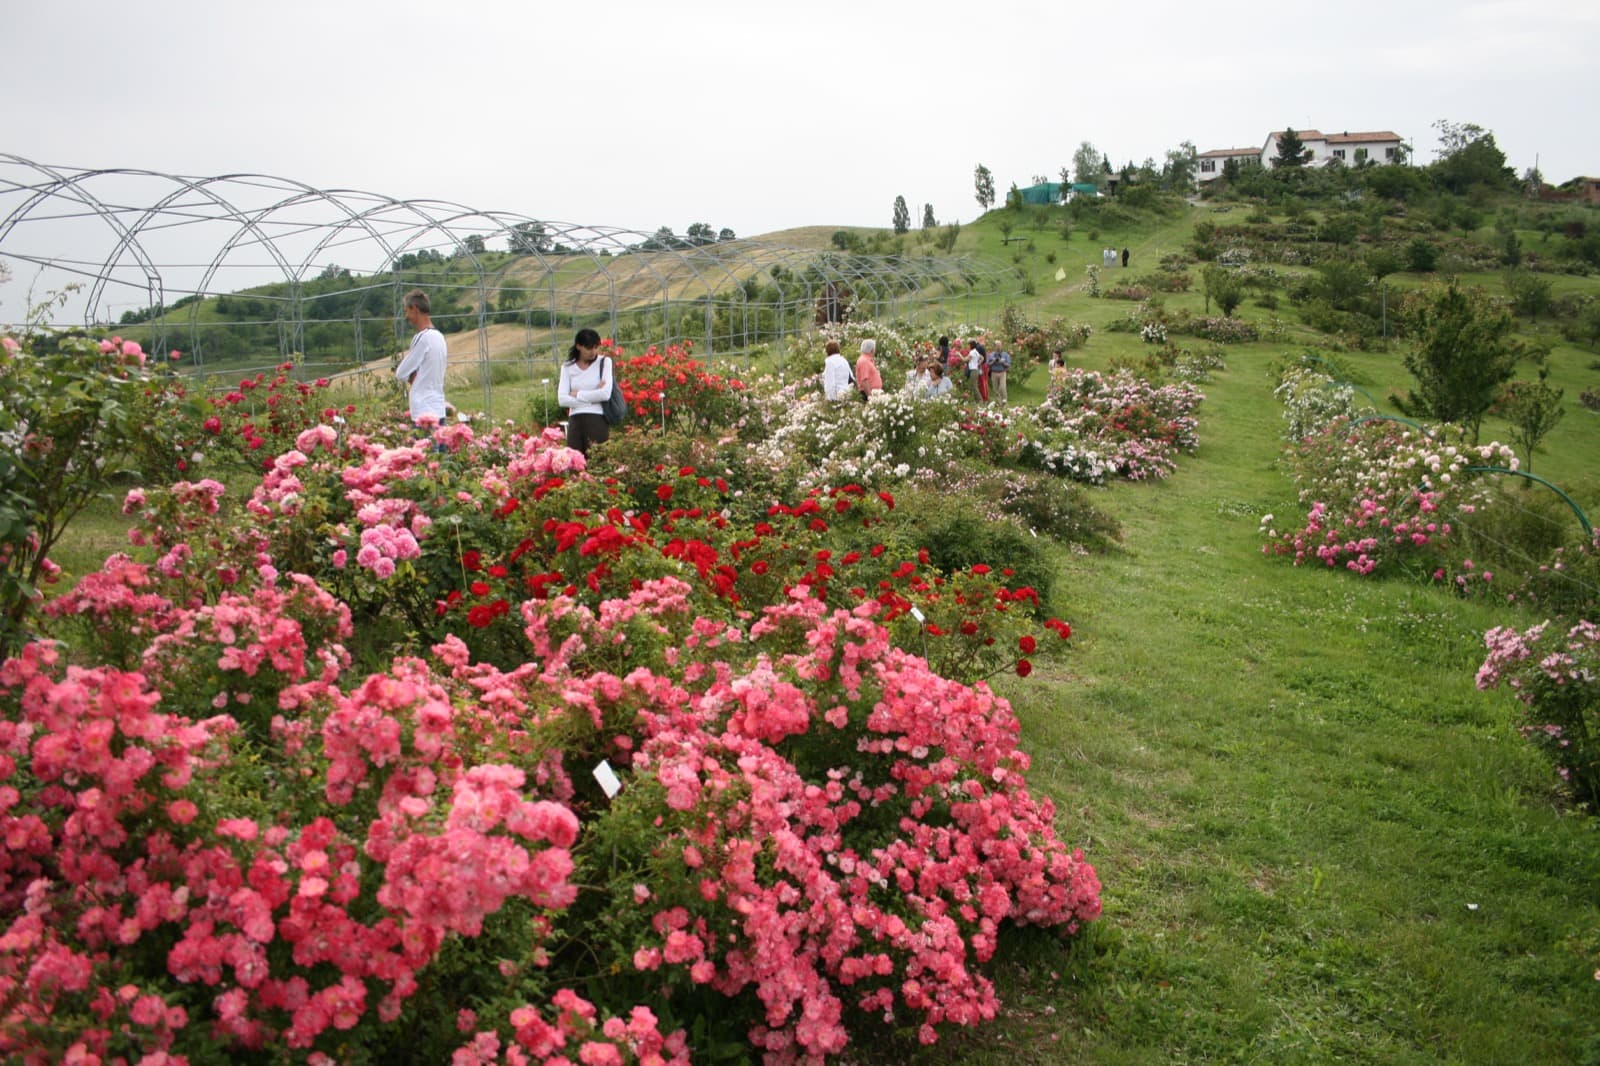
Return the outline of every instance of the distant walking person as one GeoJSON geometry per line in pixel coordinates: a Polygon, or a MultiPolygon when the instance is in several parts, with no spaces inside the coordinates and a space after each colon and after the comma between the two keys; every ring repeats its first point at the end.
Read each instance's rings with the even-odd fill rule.
{"type": "Polygon", "coordinates": [[[414,289],[404,296],[404,314],[407,322],[415,331],[409,350],[396,368],[396,378],[408,388],[410,419],[418,425],[435,425],[443,422],[446,414],[445,374],[448,358],[446,343],[441,333],[432,325],[429,298],[421,289],[414,289]]]}
{"type": "Polygon", "coordinates": [[[577,333],[574,344],[560,370],[557,399],[560,406],[568,409],[567,445],[587,456],[590,445],[608,440],[610,427],[604,416],[604,403],[608,400],[615,385],[613,359],[600,355],[601,339],[595,330],[586,327],[577,333]]]}
{"type": "Polygon", "coordinates": [[[1129,248],[1124,247],[1121,252],[1121,262],[1123,270],[1127,268],[1130,256],[1129,248]]]}

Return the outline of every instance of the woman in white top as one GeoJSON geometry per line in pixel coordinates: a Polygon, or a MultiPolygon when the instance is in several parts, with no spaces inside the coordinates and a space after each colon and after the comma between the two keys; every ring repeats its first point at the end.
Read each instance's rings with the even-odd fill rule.
{"type": "Polygon", "coordinates": [[[609,434],[609,425],[604,416],[602,404],[608,400],[615,385],[613,359],[600,356],[600,337],[595,330],[586,328],[578,332],[567,359],[560,369],[557,403],[568,410],[567,437],[568,446],[586,455],[590,444],[607,441],[609,434]]]}

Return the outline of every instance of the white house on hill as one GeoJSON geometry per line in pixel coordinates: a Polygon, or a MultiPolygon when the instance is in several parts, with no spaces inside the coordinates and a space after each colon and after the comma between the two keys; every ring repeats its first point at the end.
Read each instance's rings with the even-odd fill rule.
{"type": "MultiPolygon", "coordinates": [[[[1335,161],[1343,165],[1352,166],[1361,165],[1369,160],[1378,164],[1393,163],[1404,159],[1401,137],[1390,131],[1348,132],[1328,134],[1313,130],[1295,130],[1296,135],[1311,154],[1306,165],[1314,167],[1326,166],[1335,161]]],[[[1277,156],[1282,130],[1270,133],[1258,154],[1261,164],[1266,167],[1272,167],[1277,156]]]]}
{"type": "Polygon", "coordinates": [[[1221,175],[1224,167],[1230,159],[1243,163],[1260,163],[1261,149],[1254,147],[1216,149],[1200,153],[1197,157],[1198,163],[1196,178],[1201,183],[1212,181],[1221,175]]]}

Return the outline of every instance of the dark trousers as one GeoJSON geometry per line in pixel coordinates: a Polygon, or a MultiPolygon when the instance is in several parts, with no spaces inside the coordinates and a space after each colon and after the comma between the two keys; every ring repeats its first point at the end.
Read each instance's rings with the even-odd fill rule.
{"type": "Polygon", "coordinates": [[[600,443],[608,440],[610,427],[601,413],[582,413],[570,415],[567,426],[567,445],[587,456],[589,446],[594,443],[600,443]]]}

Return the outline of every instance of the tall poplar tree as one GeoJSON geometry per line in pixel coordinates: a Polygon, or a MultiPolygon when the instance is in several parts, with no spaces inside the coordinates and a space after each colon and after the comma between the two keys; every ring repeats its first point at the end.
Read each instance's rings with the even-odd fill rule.
{"type": "Polygon", "coordinates": [[[976,199],[984,210],[988,210],[995,201],[995,190],[993,177],[988,168],[980,163],[976,167],[974,172],[975,190],[976,199]]]}
{"type": "Polygon", "coordinates": [[[893,229],[897,235],[902,235],[908,232],[910,223],[910,215],[907,203],[903,195],[898,195],[894,201],[892,217],[893,229]]]}

